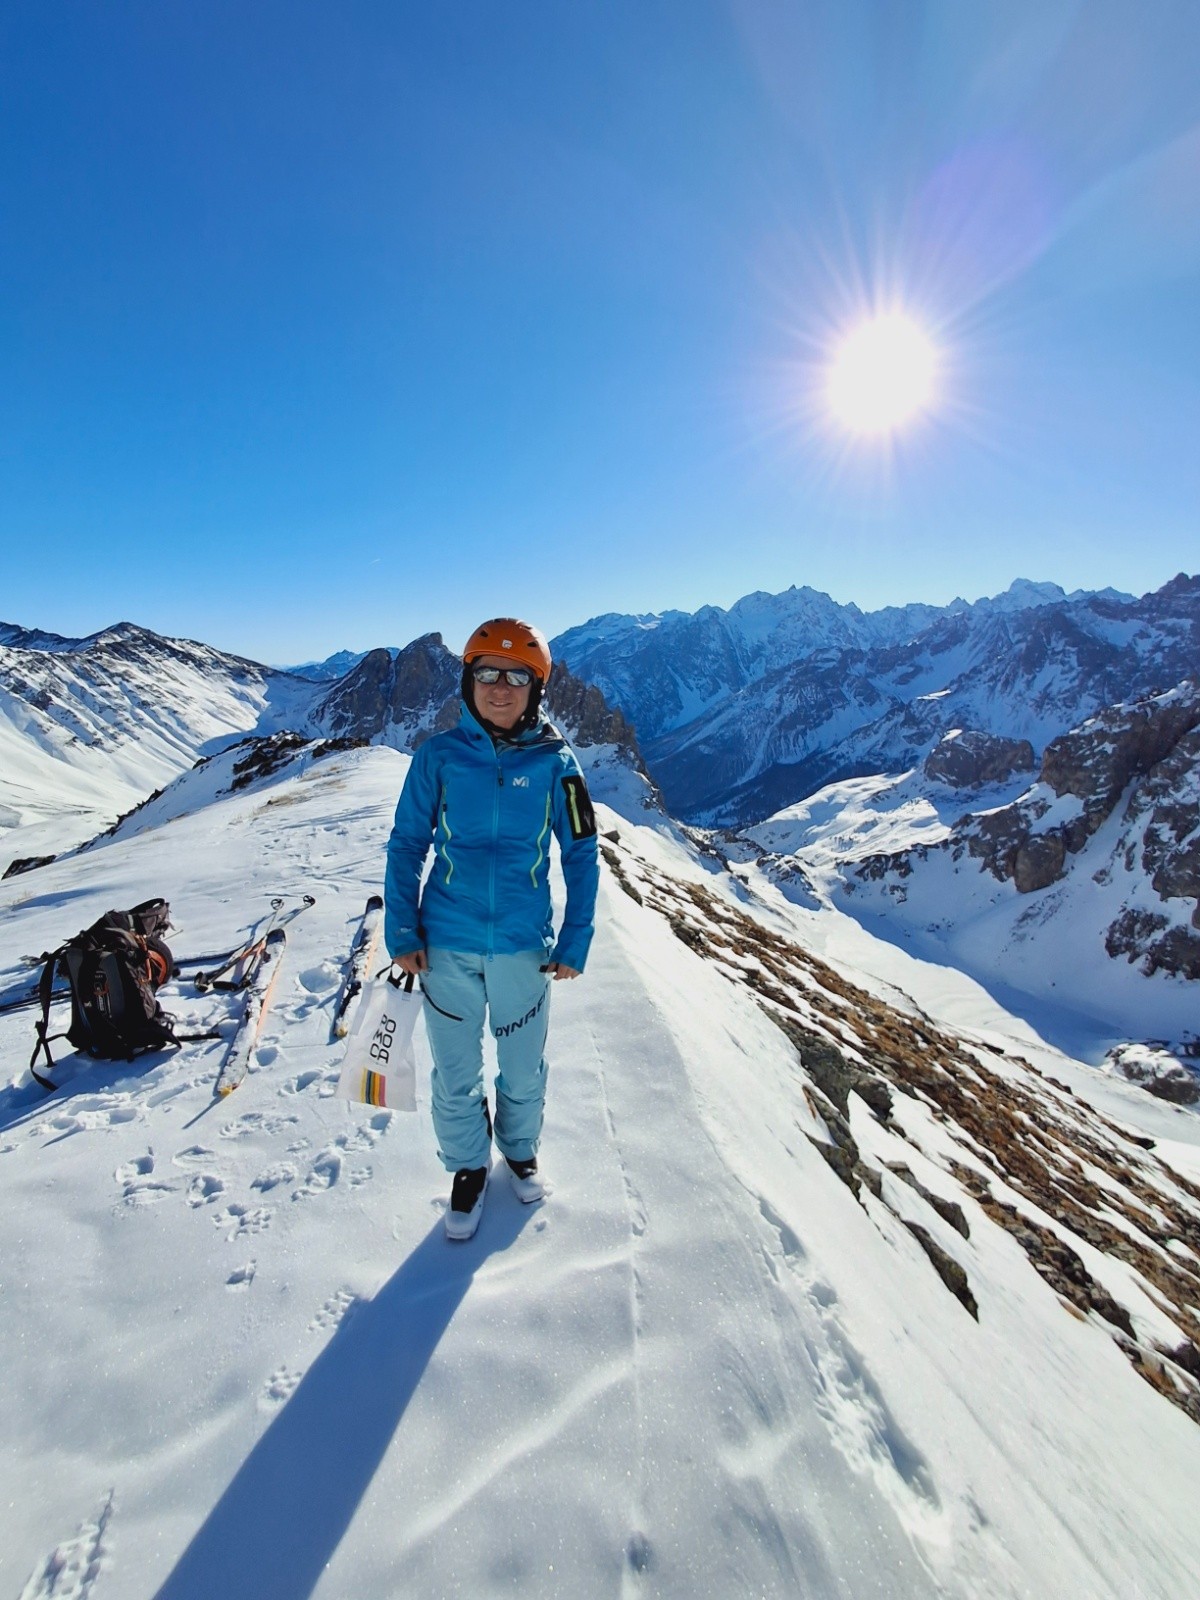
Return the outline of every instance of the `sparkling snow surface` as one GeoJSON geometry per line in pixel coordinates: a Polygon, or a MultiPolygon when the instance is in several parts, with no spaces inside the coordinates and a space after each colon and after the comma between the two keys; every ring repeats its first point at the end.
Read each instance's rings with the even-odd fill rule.
{"type": "MultiPolygon", "coordinates": [[[[497,1169],[477,1238],[452,1246],[441,1231],[448,1181],[435,1157],[425,1073],[416,1117],[350,1106],[331,1098],[341,1049],[329,1045],[330,1009],[365,896],[381,884],[384,845],[407,758],[378,748],[336,757],[232,798],[188,794],[189,813],[165,821],[0,886],[0,975],[9,989],[30,977],[19,958],[57,942],[107,909],[159,893],[171,900],[178,957],[227,950],[264,915],[270,895],[314,893],[318,904],[296,922],[253,1072],[229,1100],[212,1102],[224,1042],[115,1065],[71,1063],[54,1097],[29,1086],[30,1013],[0,1017],[1,1344],[7,1377],[0,1471],[2,1589],[25,1600],[422,1600],[446,1596],[645,1597],[1161,1597],[1194,1594],[1200,1565],[1200,1429],[1136,1375],[1104,1330],[1069,1315],[1009,1237],[973,1213],[968,1255],[979,1323],[945,1291],[914,1239],[885,1207],[857,1202],[809,1140],[822,1134],[793,1048],[752,1000],[604,876],[594,950],[584,979],[554,989],[543,1205],[521,1207],[497,1169]]],[[[601,807],[601,822],[662,871],[730,893],[882,994],[916,986],[931,1015],[1025,1047],[1060,1078],[1095,1080],[1123,1121],[1168,1114],[1136,1089],[1064,1060],[969,981],[878,941],[845,916],[801,911],[749,864],[735,882],[706,871],[669,828],[638,827],[601,807]]],[[[184,1023],[233,1018],[235,1002],[174,985],[163,998],[184,1023]]],[[[1171,1119],[1182,1163],[1195,1159],[1194,1118],[1171,1119]]],[[[868,1117],[855,1136],[884,1139],[868,1117]]]]}

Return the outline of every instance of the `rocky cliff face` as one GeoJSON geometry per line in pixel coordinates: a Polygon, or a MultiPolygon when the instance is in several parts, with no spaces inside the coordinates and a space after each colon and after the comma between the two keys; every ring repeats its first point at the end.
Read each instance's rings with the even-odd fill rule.
{"type": "Polygon", "coordinates": [[[596,685],[585,683],[557,661],[553,668],[546,696],[547,710],[554,721],[571,730],[572,743],[579,747],[606,745],[622,746],[637,753],[636,734],[620,709],[611,708],[596,685]]]}
{"type": "MultiPolygon", "coordinates": [[[[439,633],[422,636],[393,657],[385,648],[370,652],[320,702],[313,716],[318,728],[332,736],[385,744],[397,749],[414,750],[432,734],[456,725],[460,712],[461,659],[447,647],[439,633]]],[[[547,712],[579,753],[597,797],[614,804],[639,792],[649,805],[662,803],[644,765],[633,730],[621,712],[608,706],[600,690],[573,676],[560,662],[555,664],[545,698],[547,712]]]]}
{"type": "Polygon", "coordinates": [[[314,716],[321,729],[335,736],[360,738],[401,748],[415,748],[421,737],[433,732],[447,701],[457,698],[461,665],[437,632],[420,637],[394,656],[384,648],[372,650],[318,702],[314,716]]]}
{"type": "Polygon", "coordinates": [[[862,860],[852,873],[860,881],[908,877],[936,852],[958,861],[967,855],[1000,882],[1010,881],[1020,895],[1032,895],[1062,881],[1093,838],[1109,825],[1113,836],[1101,866],[1092,868],[1098,885],[1124,885],[1125,902],[1104,933],[1107,953],[1140,963],[1145,973],[1163,972],[1200,979],[1200,680],[1187,679],[1171,691],[1108,708],[1048,744],[1037,782],[1013,804],[962,818],[940,843],[862,860]]]}
{"type": "Polygon", "coordinates": [[[1029,741],[1007,739],[977,730],[954,730],[942,737],[924,762],[925,775],[954,789],[977,790],[993,784],[1003,783],[1017,773],[1033,770],[1035,765],[1033,748],[1029,741]]]}

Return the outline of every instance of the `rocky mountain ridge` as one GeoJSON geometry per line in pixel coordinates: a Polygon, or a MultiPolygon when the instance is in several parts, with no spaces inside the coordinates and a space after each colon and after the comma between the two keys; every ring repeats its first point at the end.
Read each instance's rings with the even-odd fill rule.
{"type": "Polygon", "coordinates": [[[1039,753],[1055,736],[1107,705],[1168,688],[1200,668],[1200,579],[1182,575],[1140,600],[1108,591],[1067,596],[1049,586],[1017,585],[999,600],[944,608],[904,608],[871,636],[860,616],[806,590],[794,598],[752,596],[758,621],[782,611],[805,618],[806,643],[781,665],[770,665],[773,642],[789,638],[790,621],[760,634],[752,670],[742,636],[731,633],[736,610],[636,621],[567,633],[554,643],[574,670],[592,679],[633,722],[648,763],[673,812],[701,826],[739,826],[761,819],[837,780],[870,773],[898,772],[920,763],[943,735],[957,727],[1030,742],[1039,753]]]}
{"type": "MultiPolygon", "coordinates": [[[[264,746],[263,760],[273,760],[285,735],[293,757],[330,740],[383,744],[410,751],[432,732],[457,720],[461,663],[434,633],[399,651],[370,651],[337,683],[306,679],[192,641],[168,639],[127,621],[78,641],[4,624],[0,649],[0,859],[1,869],[41,861],[106,831],[207,757],[249,738],[264,746]]],[[[626,720],[606,706],[601,695],[559,667],[551,682],[547,704],[580,753],[598,795],[619,806],[659,803],[626,720]]]]}
{"type": "Polygon", "coordinates": [[[168,639],[126,621],[79,641],[6,625],[0,651],[0,836],[21,834],[11,853],[28,857],[84,839],[208,753],[255,729],[269,734],[302,718],[313,688],[288,675],[194,641],[168,639]]]}
{"type": "Polygon", "coordinates": [[[1017,579],[1004,594],[970,603],[960,598],[942,606],[917,603],[865,613],[856,604],[841,605],[826,594],[803,585],[778,594],[758,591],[743,597],[727,610],[710,604],[693,613],[678,611],[647,615],[606,614],[558,635],[552,642],[553,651],[625,710],[647,742],[676,730],[725,698],[776,671],[807,659],[829,662],[847,651],[869,651],[902,646],[950,617],[996,617],[1050,604],[1098,599],[1121,605],[1133,599],[1114,590],[1064,592],[1058,585],[1017,579]]]}
{"type": "MultiPolygon", "coordinates": [[[[395,654],[385,649],[371,651],[312,708],[311,725],[326,736],[361,740],[413,751],[432,734],[456,725],[459,716],[462,661],[436,632],[422,636],[395,654]]],[[[641,793],[647,805],[661,807],[661,799],[646,768],[633,730],[622,713],[608,705],[599,689],[575,677],[560,661],[554,663],[544,702],[549,716],[560,726],[576,750],[598,796],[614,804],[616,792],[641,793]]]]}
{"type": "Polygon", "coordinates": [[[944,840],[890,856],[868,857],[853,869],[858,881],[910,876],[932,852],[947,852],[955,862],[966,854],[1000,882],[1010,880],[1019,894],[1029,895],[1064,880],[1071,861],[1112,818],[1117,820],[1104,882],[1128,878],[1127,900],[1104,934],[1107,953],[1140,963],[1147,976],[1160,971],[1188,978],[1200,978],[1200,681],[1189,680],[1163,695],[1111,707],[1050,743],[1044,753],[1038,781],[1011,805],[963,818],[944,840]]]}

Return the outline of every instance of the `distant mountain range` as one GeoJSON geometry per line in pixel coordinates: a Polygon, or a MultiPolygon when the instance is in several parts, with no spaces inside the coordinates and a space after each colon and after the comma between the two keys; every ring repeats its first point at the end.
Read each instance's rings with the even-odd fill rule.
{"type": "MultiPolygon", "coordinates": [[[[8,861],[36,859],[79,844],[110,826],[202,761],[250,738],[271,742],[286,732],[298,736],[291,757],[301,759],[301,745],[333,739],[410,749],[457,718],[461,662],[434,633],[398,651],[382,648],[358,657],[343,676],[334,680],[262,665],[192,641],[169,639],[125,621],[81,640],[0,623],[0,873],[8,861]]],[[[613,803],[657,806],[657,796],[624,718],[606,706],[601,695],[557,667],[546,703],[577,748],[597,794],[613,803]]]]}
{"type": "MultiPolygon", "coordinates": [[[[1143,598],[1019,581],[993,599],[865,613],[807,589],[747,597],[728,610],[598,618],[557,638],[547,707],[576,746],[598,797],[626,815],[667,814],[711,830],[716,850],[760,854],[791,898],[839,904],[861,917],[889,917],[906,938],[952,928],[940,947],[989,982],[1023,971],[1033,989],[1058,959],[1135,967],[1144,981],[1186,983],[1200,975],[1200,730],[1200,578],[1183,575],[1143,598]],[[1060,770],[1062,751],[1090,751],[1082,766],[1109,774],[1102,814],[1084,776],[1060,770]],[[1010,906],[1015,935],[996,908],[1010,906]]],[[[373,743],[409,751],[457,717],[461,662],[438,635],[284,671],[124,623],[81,640],[0,623],[0,860],[28,862],[79,845],[155,798],[154,817],[172,814],[242,773],[276,772],[338,744],[373,743]],[[181,786],[176,780],[236,744],[239,750],[181,786]]]]}
{"type": "Polygon", "coordinates": [[[576,675],[597,685],[634,725],[646,762],[673,813],[695,824],[745,826],[848,776],[904,770],[920,762],[944,734],[958,728],[1029,740],[1039,752],[1052,738],[1105,706],[1164,689],[1200,669],[1200,578],[1182,576],[1141,599],[1110,591],[1065,593],[1055,585],[1017,582],[1002,596],[944,607],[910,606],[866,614],[808,589],[747,597],[727,611],[712,607],[658,617],[606,616],[560,635],[553,647],[576,675]]]}

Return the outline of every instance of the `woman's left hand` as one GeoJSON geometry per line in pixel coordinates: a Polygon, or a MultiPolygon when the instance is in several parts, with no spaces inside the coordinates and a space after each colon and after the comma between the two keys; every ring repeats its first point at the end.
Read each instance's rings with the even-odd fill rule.
{"type": "Polygon", "coordinates": [[[551,962],[546,969],[556,982],[561,979],[572,979],[581,975],[580,971],[564,964],[551,962]]]}

